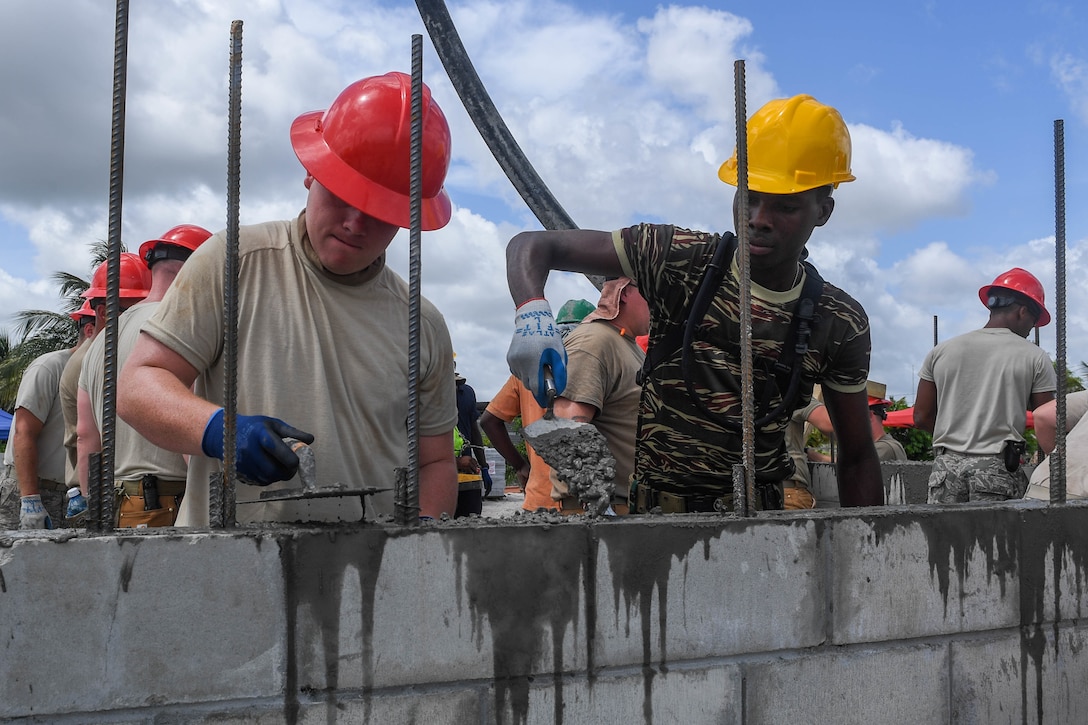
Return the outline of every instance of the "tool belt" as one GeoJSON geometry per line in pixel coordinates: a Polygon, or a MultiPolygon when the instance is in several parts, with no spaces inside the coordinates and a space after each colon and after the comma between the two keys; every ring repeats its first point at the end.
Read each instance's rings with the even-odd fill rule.
{"type": "MultiPolygon", "coordinates": [[[[158,479],[157,483],[158,487],[158,494],[161,496],[182,496],[185,492],[186,483],[183,479],[182,481],[158,479]]],[[[115,488],[118,494],[123,494],[129,496],[138,496],[142,497],[144,493],[141,479],[123,480],[119,479],[115,481],[115,488]]]]}
{"type": "Polygon", "coordinates": [[[117,504],[115,514],[115,526],[119,528],[148,528],[172,526],[176,521],[180,501],[185,491],[185,481],[160,479],[156,476],[150,474],[138,479],[131,480],[119,479],[115,480],[115,489],[117,496],[117,504]]]}
{"type": "Polygon", "coordinates": [[[677,494],[654,489],[645,484],[639,483],[635,485],[635,511],[643,514],[657,507],[664,513],[721,512],[732,510],[733,498],[732,493],[715,496],[711,494],[677,494]]]}
{"type": "MultiPolygon", "coordinates": [[[[733,501],[734,497],[732,492],[717,495],[709,494],[681,494],[657,490],[645,484],[639,483],[633,485],[633,494],[634,512],[645,513],[656,507],[664,513],[724,512],[734,511],[733,501]]],[[[756,510],[782,510],[784,505],[782,489],[776,484],[761,484],[756,486],[756,510]]]]}

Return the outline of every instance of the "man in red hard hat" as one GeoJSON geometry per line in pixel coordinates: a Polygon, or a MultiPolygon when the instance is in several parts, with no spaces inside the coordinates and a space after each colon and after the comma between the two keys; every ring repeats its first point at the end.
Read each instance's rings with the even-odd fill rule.
{"type": "MultiPolygon", "coordinates": [[[[507,357],[511,370],[543,403],[545,373],[549,368],[561,395],[566,381],[566,357],[543,291],[550,269],[612,276],[623,275],[634,279],[650,310],[650,334],[643,384],[631,503],[634,511],[693,512],[733,509],[733,466],[743,462],[742,410],[738,248],[736,236],[647,223],[612,231],[581,230],[525,232],[514,237],[507,248],[508,283],[516,307],[514,333],[507,357]]],[[[870,351],[869,324],[863,308],[844,291],[823,281],[814,267],[803,260],[812,230],[828,222],[834,209],[833,188],[852,180],[850,132],[838,111],[805,94],[768,102],[748,120],[748,219],[739,219],[739,192],[733,196],[734,224],[748,227],[753,325],[751,343],[759,364],[752,372],[756,403],[754,482],[758,508],[782,508],[783,482],[795,470],[783,440],[791,412],[809,403],[814,383],[823,382],[825,400],[842,448],[837,470],[841,502],[847,506],[882,504],[884,488],[871,438],[865,391],[870,351]]],[[[718,177],[730,186],[739,183],[736,153],[719,167],[718,177]]]]}
{"type": "MultiPolygon", "coordinates": [[[[144,526],[173,526],[185,488],[187,465],[181,454],[157,447],[138,434],[123,421],[116,421],[114,444],[114,486],[118,493],[114,509],[115,525],[122,528],[144,526]]],[[[172,228],[160,237],[145,242],[140,246],[139,255],[151,272],[151,286],[146,298],[126,311],[118,318],[117,367],[123,366],[138,338],[141,326],[155,311],[187,259],[211,236],[211,232],[197,225],[183,224],[172,228]]],[[[101,440],[104,381],[105,336],[98,336],[91,344],[84,358],[79,379],[77,403],[77,443],[79,484],[85,495],[88,487],[88,466],[90,453],[101,452],[101,440]]]]}
{"type": "Polygon", "coordinates": [[[933,434],[934,462],[929,481],[929,503],[1004,500],[1023,497],[1028,482],[1021,465],[1027,412],[1055,398],[1056,376],[1050,357],[1040,348],[1024,339],[1034,327],[1049,324],[1042,283],[1030,272],[1014,267],[978,290],[980,299],[989,310],[989,320],[983,328],[955,337],[936,346],[927,355],[921,368],[914,409],[914,425],[933,434]]]}
{"type": "MultiPolygon", "coordinates": [[[[296,488],[299,459],[283,438],[312,443],[321,484],[391,489],[396,468],[408,465],[408,284],[386,266],[386,250],[399,230],[410,226],[411,79],[395,71],[348,85],[326,110],[299,115],[289,131],[292,146],[306,172],[303,183],[308,192],[305,210],[295,219],[242,227],[239,236],[239,283],[237,469],[243,478],[258,485],[296,488]]],[[[221,469],[224,444],[223,270],[226,257],[226,235],[220,232],[194,253],[144,329],[120,376],[118,414],[157,446],[191,455],[186,492],[177,525],[208,524],[208,479],[221,469]]],[[[418,427],[421,516],[437,518],[456,509],[457,488],[452,432],[456,422],[453,351],[447,327],[437,309],[425,300],[421,304],[418,427]]],[[[422,229],[442,228],[451,218],[451,202],[443,186],[450,159],[450,131],[444,115],[426,87],[422,99],[422,229]]],[[[239,521],[359,521],[363,513],[359,497],[299,498],[261,503],[256,488],[238,487],[239,521]]],[[[393,513],[392,493],[384,492],[367,499],[367,516],[393,513]]]]}
{"type": "MultiPolygon", "coordinates": [[[[78,382],[83,360],[92,342],[105,327],[107,317],[106,308],[107,286],[107,263],[103,262],[94,270],[90,286],[82,295],[85,301],[85,306],[93,310],[95,325],[89,337],[82,338],[65,367],[61,377],[59,394],[63,412],[65,428],[64,444],[67,456],[66,471],[66,482],[69,489],[79,485],[77,454],[78,392],[78,382]]],[[[124,252],[120,254],[119,273],[119,305],[122,312],[144,299],[151,287],[151,274],[144,260],[134,253],[124,252]]],[[[85,330],[86,326],[82,325],[80,330],[85,330]]]]}

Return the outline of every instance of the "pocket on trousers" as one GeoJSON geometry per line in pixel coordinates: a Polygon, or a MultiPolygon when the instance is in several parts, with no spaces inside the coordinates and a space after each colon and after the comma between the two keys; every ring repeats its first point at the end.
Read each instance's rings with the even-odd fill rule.
{"type": "Polygon", "coordinates": [[[177,504],[173,496],[159,497],[162,508],[144,511],[144,500],[142,496],[124,496],[119,500],[117,528],[167,527],[174,525],[177,517],[177,504]]]}
{"type": "Polygon", "coordinates": [[[948,472],[943,470],[939,470],[931,473],[929,482],[927,502],[931,504],[950,503],[955,503],[954,497],[947,489],[948,472]]]}

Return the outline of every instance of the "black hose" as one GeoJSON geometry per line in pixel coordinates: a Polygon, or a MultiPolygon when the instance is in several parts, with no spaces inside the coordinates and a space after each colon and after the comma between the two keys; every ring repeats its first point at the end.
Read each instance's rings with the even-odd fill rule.
{"type": "MultiPolygon", "coordinates": [[[[416,0],[416,5],[439,58],[467,112],[496,160],[521,197],[545,229],[558,230],[578,228],[537,173],[510,132],[482,83],[469,58],[443,0],[416,0]]],[[[603,287],[604,277],[586,275],[599,291],[603,287]]]]}

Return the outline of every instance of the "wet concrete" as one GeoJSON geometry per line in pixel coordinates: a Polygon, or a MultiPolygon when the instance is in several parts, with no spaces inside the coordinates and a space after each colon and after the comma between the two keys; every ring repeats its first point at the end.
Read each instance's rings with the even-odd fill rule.
{"type": "Polygon", "coordinates": [[[571,495],[577,497],[590,515],[603,515],[609,508],[615,488],[616,463],[604,437],[593,425],[562,418],[539,419],[525,429],[524,434],[538,455],[550,466],[557,477],[566,484],[571,495]]]}

